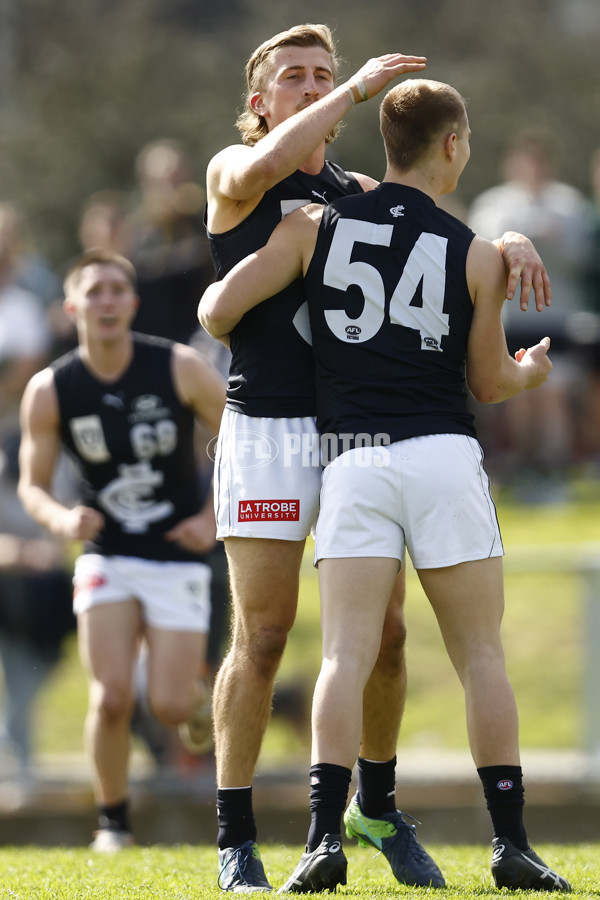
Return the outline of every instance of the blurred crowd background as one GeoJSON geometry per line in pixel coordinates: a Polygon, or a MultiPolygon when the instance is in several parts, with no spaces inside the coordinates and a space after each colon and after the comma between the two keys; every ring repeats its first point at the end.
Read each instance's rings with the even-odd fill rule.
{"type": "MultiPolygon", "coordinates": [[[[370,57],[397,50],[428,56],[427,77],[452,83],[467,99],[472,132],[472,160],[447,208],[485,237],[496,237],[506,230],[520,230],[534,240],[553,281],[552,310],[522,315],[516,298],[506,310],[506,329],[511,351],[551,335],[554,370],[546,387],[498,407],[475,410],[490,475],[520,503],[567,501],[572,480],[600,481],[600,124],[600,4],[593,0],[381,0],[351,7],[343,0],[323,3],[256,0],[83,0],[0,0],[0,652],[5,674],[4,727],[25,766],[30,754],[27,714],[38,689],[59,658],[62,641],[73,629],[65,553],[26,518],[16,497],[19,401],[24,385],[35,371],[75,344],[75,336],[62,312],[62,277],[71,260],[87,247],[104,246],[128,255],[139,272],[141,305],[134,328],[198,345],[224,373],[227,367],[227,352],[197,329],[196,310],[200,295],[213,276],[203,222],[205,168],[213,153],[239,139],[233,125],[242,100],[245,58],[267,37],[300,21],[326,22],[334,31],[343,60],[341,78],[348,76],[370,57]],[[50,620],[43,619],[49,596],[54,598],[50,620]],[[37,621],[35,634],[26,620],[37,621]]],[[[377,133],[378,102],[353,110],[329,156],[346,168],[381,178],[385,165],[377,133]]],[[[59,489],[70,490],[68,473],[59,489]]]]}
{"type": "MultiPolygon", "coordinates": [[[[58,304],[61,274],[80,248],[104,243],[130,255],[140,272],[143,304],[135,327],[188,341],[194,329],[197,298],[212,274],[202,223],[205,165],[215,152],[238,139],[234,124],[244,86],[244,62],[255,46],[271,34],[300,21],[325,21],[333,28],[343,61],[341,77],[348,76],[368,58],[394,49],[428,56],[428,77],[450,82],[466,96],[473,133],[471,163],[447,207],[485,236],[496,237],[503,229],[521,230],[534,240],[553,278],[554,302],[550,314],[521,316],[516,301],[507,310],[508,343],[520,345],[550,331],[556,370],[544,398],[511,403],[505,410],[479,411],[481,437],[494,478],[515,481],[523,499],[550,498],[572,464],[595,473],[600,452],[600,377],[598,312],[600,308],[600,96],[597,67],[600,44],[600,7],[596,0],[502,0],[494,5],[481,0],[379,0],[366,9],[332,0],[326,4],[257,0],[118,0],[61,0],[0,0],[0,191],[4,281],[10,268],[20,288],[33,292],[51,330],[51,344],[41,348],[41,355],[61,351],[69,342],[58,304]]],[[[382,177],[385,159],[376,139],[378,102],[352,111],[329,155],[347,168],[382,177]]]]}

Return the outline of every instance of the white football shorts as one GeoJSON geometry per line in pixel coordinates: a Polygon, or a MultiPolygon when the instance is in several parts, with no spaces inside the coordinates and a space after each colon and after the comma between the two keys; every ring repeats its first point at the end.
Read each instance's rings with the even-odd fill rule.
{"type": "Polygon", "coordinates": [[[326,558],[383,557],[402,560],[406,548],[416,569],[452,566],[458,563],[503,555],[504,551],[488,477],[483,467],[483,452],[477,440],[461,434],[425,435],[384,446],[360,448],[342,453],[324,470],[320,512],[316,528],[315,561],[326,558]]]}
{"type": "Polygon", "coordinates": [[[215,462],[215,505],[218,539],[234,536],[298,541],[306,539],[314,526],[318,511],[321,480],[320,441],[313,417],[280,418],[251,417],[225,408],[221,424],[215,462]]]}
{"type": "Polygon", "coordinates": [[[211,572],[208,566],[199,562],[154,561],[135,557],[115,556],[108,557],[97,554],[84,554],[76,559],[74,574],[74,611],[77,615],[96,606],[135,599],[141,604],[143,620],[150,626],[157,629],[197,632],[206,633],[209,629],[211,604],[210,599],[210,586],[211,572]]]}

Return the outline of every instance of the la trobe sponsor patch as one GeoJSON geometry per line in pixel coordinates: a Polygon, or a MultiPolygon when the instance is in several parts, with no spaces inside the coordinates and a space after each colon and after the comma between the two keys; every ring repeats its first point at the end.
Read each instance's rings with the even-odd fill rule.
{"type": "Polygon", "coordinates": [[[238,521],[242,522],[261,521],[299,521],[300,505],[300,499],[283,499],[279,500],[247,500],[239,501],[238,508],[238,521]]]}

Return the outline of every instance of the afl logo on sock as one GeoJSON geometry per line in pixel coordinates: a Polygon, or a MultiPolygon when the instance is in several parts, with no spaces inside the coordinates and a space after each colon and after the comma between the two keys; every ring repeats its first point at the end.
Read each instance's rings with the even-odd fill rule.
{"type": "Polygon", "coordinates": [[[506,780],[502,780],[497,783],[497,788],[502,791],[510,790],[513,786],[513,782],[507,778],[506,780]]]}

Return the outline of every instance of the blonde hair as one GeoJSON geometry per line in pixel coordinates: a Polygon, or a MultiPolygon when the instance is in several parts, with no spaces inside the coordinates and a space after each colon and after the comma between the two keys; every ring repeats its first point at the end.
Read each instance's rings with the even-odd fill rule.
{"type": "Polygon", "coordinates": [[[434,140],[442,134],[460,133],[467,125],[465,100],[456,89],[445,83],[424,79],[410,79],[390,89],[383,100],[380,109],[380,129],[384,140],[387,162],[399,172],[404,172],[424,158],[431,148],[434,140]]]}
{"type": "MultiPolygon", "coordinates": [[[[269,132],[265,119],[253,110],[250,104],[251,97],[256,93],[265,90],[271,71],[271,59],[274,52],[283,47],[320,47],[330,54],[334,79],[338,76],[339,59],[331,31],[328,26],[320,24],[302,24],[277,34],[259,46],[249,58],[245,69],[247,90],[244,96],[244,108],[237,118],[236,125],[242,137],[243,143],[252,146],[269,132]]],[[[329,143],[334,140],[339,132],[339,126],[335,126],[325,140],[329,143]]]]}
{"type": "Polygon", "coordinates": [[[89,266],[96,264],[103,265],[113,265],[119,268],[129,281],[134,291],[137,291],[137,276],[133,264],[127,259],[116,252],[100,248],[93,248],[84,252],[70,267],[65,276],[63,285],[65,296],[69,296],[78,288],[83,270],[89,266]]]}

